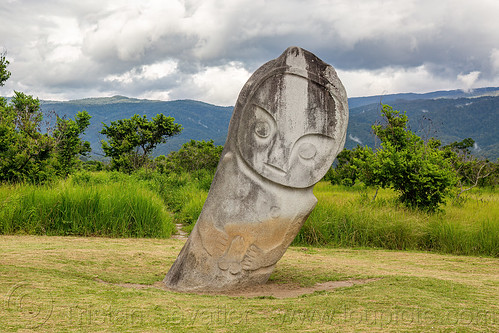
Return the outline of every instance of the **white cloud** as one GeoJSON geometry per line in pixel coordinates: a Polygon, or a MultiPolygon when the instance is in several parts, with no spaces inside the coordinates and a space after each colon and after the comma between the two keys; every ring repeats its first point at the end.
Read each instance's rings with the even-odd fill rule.
{"type": "Polygon", "coordinates": [[[47,43],[54,45],[81,45],[82,39],[82,32],[80,29],[78,21],[76,17],[64,17],[51,15],[44,17],[45,21],[50,23],[47,28],[47,43]]]}
{"type": "Polygon", "coordinates": [[[380,95],[404,92],[426,92],[436,90],[440,90],[453,85],[455,80],[436,77],[428,69],[426,65],[422,65],[414,68],[388,67],[377,70],[357,70],[349,71],[337,70],[339,76],[345,86],[350,97],[366,96],[371,95],[380,95]]]}
{"type": "Polygon", "coordinates": [[[56,64],[65,63],[70,63],[74,64],[82,55],[80,47],[69,45],[61,45],[56,47],[47,54],[45,60],[50,63],[56,64]]]}
{"type": "Polygon", "coordinates": [[[121,74],[115,75],[109,75],[103,79],[110,82],[116,81],[120,83],[127,84],[131,84],[137,81],[144,80],[156,80],[161,79],[176,72],[177,68],[178,62],[173,60],[168,60],[148,65],[144,65],[133,69],[121,74]]]}
{"type": "Polygon", "coordinates": [[[491,62],[494,72],[499,73],[499,49],[495,48],[491,51],[490,58],[491,62]]]}
{"type": "Polygon", "coordinates": [[[155,80],[160,79],[169,75],[173,74],[177,69],[178,62],[173,60],[169,60],[149,65],[144,65],[142,68],[142,72],[141,76],[146,79],[151,80],[155,80]]]}
{"type": "Polygon", "coordinates": [[[193,81],[195,85],[201,93],[202,99],[200,100],[219,105],[235,105],[236,100],[240,90],[251,74],[243,67],[241,63],[231,62],[229,64],[216,67],[209,67],[198,73],[193,76],[193,81]]]}
{"type": "Polygon", "coordinates": [[[156,100],[164,101],[171,100],[170,93],[169,91],[148,91],[136,97],[143,99],[156,100]]]}
{"type": "Polygon", "coordinates": [[[361,145],[362,145],[362,141],[360,140],[361,139],[355,136],[353,136],[350,134],[349,133],[348,138],[351,140],[361,145]]]}
{"type": "Polygon", "coordinates": [[[471,91],[480,74],[480,71],[474,71],[467,74],[460,74],[457,76],[458,80],[462,82],[464,85],[463,90],[466,91],[471,91]]]}

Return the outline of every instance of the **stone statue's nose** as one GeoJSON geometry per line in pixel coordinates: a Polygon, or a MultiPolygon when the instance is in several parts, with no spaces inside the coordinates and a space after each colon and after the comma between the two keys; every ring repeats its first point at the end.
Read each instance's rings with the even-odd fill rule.
{"type": "Polygon", "coordinates": [[[265,164],[275,169],[276,172],[281,173],[287,173],[288,169],[289,153],[289,148],[285,145],[283,140],[277,139],[274,142],[274,143],[269,152],[267,163],[265,164]]]}

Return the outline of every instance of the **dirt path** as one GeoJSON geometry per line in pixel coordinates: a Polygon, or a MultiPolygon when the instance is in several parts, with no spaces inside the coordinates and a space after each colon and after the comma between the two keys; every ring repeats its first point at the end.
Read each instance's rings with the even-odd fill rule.
{"type": "Polygon", "coordinates": [[[179,224],[174,225],[176,226],[176,234],[172,235],[171,238],[176,239],[182,239],[186,240],[188,236],[188,235],[182,228],[183,226],[184,225],[179,223],[179,224]]]}

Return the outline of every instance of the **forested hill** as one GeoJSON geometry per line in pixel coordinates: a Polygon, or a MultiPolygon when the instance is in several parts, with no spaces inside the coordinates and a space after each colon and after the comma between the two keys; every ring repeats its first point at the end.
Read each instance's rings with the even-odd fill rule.
{"type": "MultiPolygon", "coordinates": [[[[407,112],[410,122],[411,129],[424,138],[436,137],[442,140],[444,144],[470,137],[476,141],[477,145],[475,152],[479,155],[494,159],[499,158],[499,88],[481,88],[468,93],[459,90],[435,92],[424,94],[401,94],[353,98],[349,99],[350,115],[346,147],[351,148],[359,144],[373,146],[375,141],[371,131],[371,126],[380,119],[380,102],[391,105],[394,109],[407,112]]],[[[155,155],[165,154],[178,148],[190,139],[205,140],[213,139],[218,146],[224,144],[233,108],[217,106],[193,100],[159,101],[132,99],[120,95],[108,98],[93,98],[63,102],[42,101],[42,110],[47,115],[55,111],[58,115],[73,118],[77,111],[86,110],[92,117],[90,126],[86,132],[85,139],[90,141],[94,153],[100,153],[100,140],[106,138],[98,133],[102,128],[102,122],[108,124],[112,121],[130,117],[135,114],[147,115],[148,119],[159,113],[174,117],[184,128],[180,135],[170,138],[167,143],[161,146],[155,151],[155,155]]]]}
{"type": "Polygon", "coordinates": [[[108,124],[112,121],[125,118],[129,118],[135,114],[146,115],[149,120],[159,113],[175,118],[175,122],[183,125],[182,134],[169,138],[167,143],[159,146],[154,152],[155,155],[166,154],[173,150],[178,150],[182,144],[192,139],[199,140],[208,140],[213,139],[217,145],[224,145],[228,127],[233,107],[223,107],[192,100],[158,101],[133,99],[121,96],[116,96],[108,98],[93,98],[63,102],[42,102],[42,109],[45,114],[49,114],[55,111],[59,116],[64,115],[70,118],[74,117],[78,111],[85,110],[92,116],[91,123],[85,134],[85,139],[91,143],[92,151],[101,155],[100,140],[107,138],[99,133],[102,128],[102,123],[108,124]]]}
{"type": "MultiPolygon", "coordinates": [[[[381,101],[390,105],[396,110],[405,111],[409,119],[410,129],[425,139],[433,137],[440,139],[444,145],[470,137],[476,142],[473,154],[495,160],[499,157],[499,96],[483,96],[485,97],[424,99],[408,100],[397,100],[389,103],[381,101]]],[[[352,148],[359,144],[374,147],[375,139],[371,132],[371,127],[376,121],[380,121],[380,112],[381,108],[379,102],[350,109],[350,116],[347,137],[346,148],[352,148]]]]}

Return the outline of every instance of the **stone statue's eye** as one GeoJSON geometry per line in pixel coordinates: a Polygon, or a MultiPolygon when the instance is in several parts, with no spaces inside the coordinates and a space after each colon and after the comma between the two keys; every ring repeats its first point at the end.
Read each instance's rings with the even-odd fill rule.
{"type": "Polygon", "coordinates": [[[270,135],[271,129],[270,124],[264,121],[258,121],[255,126],[255,134],[262,138],[266,138],[270,135]]]}
{"type": "Polygon", "coordinates": [[[311,159],[316,155],[317,151],[316,146],[310,143],[304,143],[300,145],[299,148],[298,152],[300,157],[307,160],[311,159]]]}

